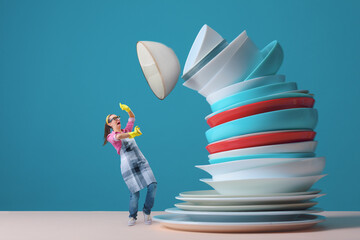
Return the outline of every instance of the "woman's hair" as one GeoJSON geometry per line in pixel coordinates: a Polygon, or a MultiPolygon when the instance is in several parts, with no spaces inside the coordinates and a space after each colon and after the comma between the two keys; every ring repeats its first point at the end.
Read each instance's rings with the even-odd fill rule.
{"type": "Polygon", "coordinates": [[[108,133],[109,135],[111,131],[111,127],[106,123],[105,122],[104,135],[104,141],[103,146],[107,144],[108,141],[107,140],[108,133]]]}

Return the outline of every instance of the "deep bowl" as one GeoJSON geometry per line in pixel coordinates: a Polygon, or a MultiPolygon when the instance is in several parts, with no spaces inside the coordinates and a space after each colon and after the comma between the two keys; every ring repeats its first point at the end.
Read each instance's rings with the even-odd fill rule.
{"type": "MultiPolygon", "coordinates": [[[[325,157],[314,157],[312,158],[287,158],[282,162],[273,163],[264,161],[264,165],[260,165],[255,167],[249,168],[244,168],[243,161],[249,161],[257,159],[245,160],[241,160],[223,163],[206,165],[195,166],[205,171],[211,175],[213,180],[233,180],[244,179],[267,178],[297,177],[319,175],[324,170],[325,164],[325,157]]],[[[268,160],[275,159],[277,158],[269,158],[268,160]]]]}
{"type": "Polygon", "coordinates": [[[279,144],[269,145],[256,147],[252,147],[232,150],[217,153],[208,155],[209,159],[210,160],[215,159],[232,157],[250,155],[259,154],[263,154],[286,153],[291,153],[315,152],[316,147],[318,142],[314,141],[305,141],[303,142],[299,142],[279,144]]]}
{"type": "Polygon", "coordinates": [[[237,93],[240,92],[250,89],[270,84],[278,83],[286,81],[285,80],[285,75],[273,75],[269,76],[265,76],[252,79],[245,81],[239,82],[223,88],[218,90],[207,96],[206,100],[207,100],[210,105],[211,105],[220,100],[227,97],[237,93]]]}
{"type": "Polygon", "coordinates": [[[317,175],[315,176],[296,177],[274,178],[265,178],[251,179],[229,180],[216,181],[211,179],[201,179],[199,180],[206,183],[212,187],[221,194],[228,195],[251,195],[270,194],[281,193],[298,192],[302,192],[306,191],[312,187],[310,186],[326,175],[317,175]]]}
{"type": "Polygon", "coordinates": [[[262,132],[253,134],[249,134],[238,136],[223,140],[211,143],[206,148],[209,152],[211,154],[227,151],[252,147],[257,147],[261,146],[278,144],[299,142],[306,141],[312,141],[316,134],[314,131],[302,130],[285,130],[281,131],[276,131],[262,132]]]}
{"type": "Polygon", "coordinates": [[[227,97],[211,105],[211,108],[213,112],[221,111],[223,109],[234,104],[252,99],[275,94],[284,92],[288,91],[297,90],[297,84],[294,82],[286,82],[282,83],[277,83],[263,86],[251,89],[241,92],[235,94],[227,97]]]}
{"type": "Polygon", "coordinates": [[[268,131],[278,130],[313,129],[316,127],[318,117],[316,109],[310,108],[298,108],[294,109],[288,109],[269,112],[263,113],[242,118],[219,125],[210,129],[206,133],[206,137],[209,143],[222,140],[228,138],[245,134],[268,131]]]}
{"type": "Polygon", "coordinates": [[[279,43],[275,40],[267,45],[261,52],[261,53],[263,57],[262,61],[258,63],[257,67],[252,71],[246,79],[246,80],[255,78],[263,76],[272,75],[276,74],[280,67],[283,61],[284,55],[283,50],[279,43]]]}
{"type": "Polygon", "coordinates": [[[207,122],[210,127],[214,127],[227,122],[235,120],[241,118],[258,114],[268,112],[287,109],[296,108],[312,108],[314,104],[315,100],[313,98],[303,97],[299,97],[297,98],[286,98],[274,99],[250,104],[223,111],[207,119],[207,122]]]}

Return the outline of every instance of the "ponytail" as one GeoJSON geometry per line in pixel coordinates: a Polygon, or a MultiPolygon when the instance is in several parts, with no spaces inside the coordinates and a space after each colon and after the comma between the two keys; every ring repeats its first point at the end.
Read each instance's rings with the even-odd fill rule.
{"type": "Polygon", "coordinates": [[[109,135],[111,131],[111,127],[106,123],[105,122],[104,135],[104,141],[103,146],[107,144],[108,141],[107,140],[108,133],[109,135]]]}

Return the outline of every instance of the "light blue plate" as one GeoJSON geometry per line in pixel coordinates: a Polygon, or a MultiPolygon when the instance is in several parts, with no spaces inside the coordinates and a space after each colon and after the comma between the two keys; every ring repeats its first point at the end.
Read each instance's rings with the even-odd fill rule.
{"type": "Polygon", "coordinates": [[[255,98],[250,100],[248,100],[234,104],[211,114],[206,117],[205,119],[207,119],[221,112],[238,107],[254,103],[264,101],[275,99],[287,98],[300,97],[306,97],[313,98],[311,95],[303,93],[279,93],[275,94],[262,97],[255,98]]]}
{"type": "Polygon", "coordinates": [[[252,89],[247,90],[242,92],[239,92],[235,94],[218,101],[211,105],[211,108],[213,112],[219,111],[222,109],[237,103],[256,98],[260,97],[274,94],[288,91],[297,90],[297,86],[295,82],[285,82],[281,83],[278,83],[266,85],[252,89]]]}
{"type": "Polygon", "coordinates": [[[254,159],[261,158],[302,158],[313,157],[316,155],[312,152],[306,152],[304,153],[287,153],[267,154],[258,154],[241,156],[229,157],[225,158],[211,159],[209,161],[210,164],[214,164],[228,162],[240,160],[254,159]]]}
{"type": "Polygon", "coordinates": [[[263,59],[250,74],[244,81],[254,78],[263,76],[272,75],[276,74],[280,67],[283,61],[284,56],[282,47],[281,47],[279,43],[275,40],[262,49],[261,52],[263,59]]]}
{"type": "Polygon", "coordinates": [[[206,137],[209,143],[241,135],[260,132],[281,130],[285,130],[308,129],[313,130],[316,126],[318,117],[317,110],[312,108],[297,108],[293,109],[288,109],[269,112],[259,114],[234,120],[217,126],[210,129],[206,133],[206,137]]]}

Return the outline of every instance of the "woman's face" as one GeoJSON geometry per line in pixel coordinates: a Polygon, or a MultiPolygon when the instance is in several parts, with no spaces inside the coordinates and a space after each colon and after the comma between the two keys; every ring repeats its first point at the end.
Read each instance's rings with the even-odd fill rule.
{"type": "Polygon", "coordinates": [[[112,127],[114,129],[121,129],[120,117],[113,114],[109,116],[108,121],[108,125],[112,127]]]}

